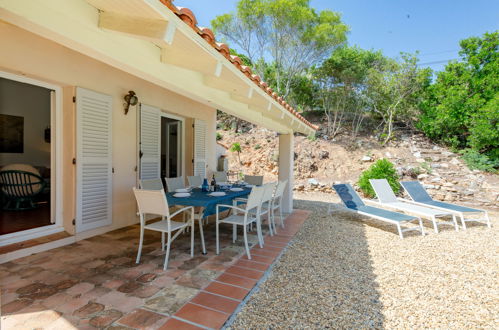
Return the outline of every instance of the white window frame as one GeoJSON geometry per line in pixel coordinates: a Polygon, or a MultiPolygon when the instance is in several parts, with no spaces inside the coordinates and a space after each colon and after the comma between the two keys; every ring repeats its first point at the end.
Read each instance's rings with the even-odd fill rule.
{"type": "Polygon", "coordinates": [[[55,92],[55,104],[51,104],[51,189],[55,189],[55,200],[51,199],[51,214],[53,214],[51,221],[55,218],[55,223],[45,226],[17,232],[0,236],[0,246],[3,246],[41,237],[64,231],[63,230],[62,204],[62,181],[63,159],[62,155],[63,147],[62,141],[63,135],[62,126],[63,122],[62,113],[62,89],[60,86],[27,77],[14,74],[8,72],[0,71],[0,77],[15,81],[45,88],[55,92]]]}
{"type": "MultiPolygon", "coordinates": [[[[185,118],[168,113],[162,110],[161,111],[160,116],[163,117],[175,120],[178,120],[181,124],[181,132],[182,130],[181,138],[181,142],[180,140],[181,146],[181,175],[184,179],[186,177],[185,172],[185,122],[185,118]]],[[[165,141],[160,141],[163,142],[165,141]]]]}
{"type": "MultiPolygon", "coordinates": [[[[186,174],[185,159],[186,159],[185,152],[186,145],[185,134],[186,129],[185,124],[186,119],[180,116],[172,114],[163,109],[159,107],[153,106],[160,109],[160,117],[164,117],[180,121],[182,126],[181,147],[181,151],[182,155],[181,160],[181,167],[182,177],[186,177],[185,172],[186,174]]],[[[140,120],[140,111],[136,111],[136,142],[137,140],[136,149],[136,186],[139,187],[140,173],[140,163],[141,165],[140,154],[141,133],[140,131],[141,127],[140,120]]],[[[152,106],[145,100],[144,104],[152,106]]],[[[161,136],[160,138],[160,144],[161,142],[161,136]]],[[[137,109],[139,108],[137,105],[137,109]]]]}

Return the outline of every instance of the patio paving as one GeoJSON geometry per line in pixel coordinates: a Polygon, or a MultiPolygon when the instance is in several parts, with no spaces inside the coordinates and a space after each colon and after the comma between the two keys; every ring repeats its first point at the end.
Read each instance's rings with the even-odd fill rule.
{"type": "MultiPolygon", "coordinates": [[[[286,218],[286,229],[278,228],[278,234],[272,237],[265,235],[265,246],[261,250],[257,245],[251,248],[252,260],[248,260],[244,253],[241,229],[236,244],[232,243],[232,227],[221,225],[221,253],[217,257],[215,253],[215,233],[213,220],[204,230],[208,255],[201,255],[198,235],[196,235],[195,257],[190,258],[190,235],[182,235],[173,243],[168,270],[163,271],[164,253],[160,248],[160,233],[146,231],[142,256],[140,264],[135,264],[140,226],[134,225],[59,248],[22,258],[0,265],[1,302],[1,329],[31,329],[35,328],[52,329],[94,329],[98,328],[117,329],[139,329],[220,328],[227,320],[294,236],[308,216],[309,212],[297,210],[286,218]]],[[[248,237],[253,246],[258,240],[253,231],[248,237]]]]}

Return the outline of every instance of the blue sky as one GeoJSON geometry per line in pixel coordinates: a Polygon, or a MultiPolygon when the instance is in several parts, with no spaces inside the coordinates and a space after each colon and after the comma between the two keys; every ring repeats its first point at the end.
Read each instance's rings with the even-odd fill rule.
{"type": "MultiPolygon", "coordinates": [[[[349,44],[356,45],[366,49],[382,50],[386,56],[397,57],[400,52],[409,52],[420,51],[420,63],[430,67],[435,70],[441,70],[445,65],[444,61],[458,58],[459,41],[470,36],[478,36],[486,32],[491,32],[499,29],[499,0],[311,0],[311,6],[320,10],[327,9],[340,12],[345,23],[350,26],[349,44]]],[[[209,27],[212,19],[218,15],[233,11],[238,0],[175,0],[175,5],[190,8],[196,15],[199,25],[209,27]]]]}

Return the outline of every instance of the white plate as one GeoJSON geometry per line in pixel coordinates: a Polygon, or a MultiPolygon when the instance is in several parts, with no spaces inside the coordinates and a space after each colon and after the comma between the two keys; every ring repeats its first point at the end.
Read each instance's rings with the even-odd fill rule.
{"type": "Polygon", "coordinates": [[[207,195],[217,197],[224,196],[227,194],[225,192],[213,192],[207,195]]]}
{"type": "Polygon", "coordinates": [[[238,187],[234,188],[231,188],[230,191],[236,192],[240,192],[244,190],[241,188],[236,188],[238,187]]]}
{"type": "Polygon", "coordinates": [[[255,186],[251,184],[250,184],[245,184],[246,189],[247,188],[251,188],[255,186]]]}
{"type": "Polygon", "coordinates": [[[182,192],[178,192],[180,193],[176,193],[172,196],[177,197],[190,197],[190,193],[182,192]]]}
{"type": "Polygon", "coordinates": [[[217,182],[218,186],[219,185],[225,186],[230,184],[227,182],[217,182]]]}
{"type": "Polygon", "coordinates": [[[178,193],[188,193],[189,191],[188,189],[184,188],[179,188],[181,189],[176,189],[175,192],[178,193]]]}

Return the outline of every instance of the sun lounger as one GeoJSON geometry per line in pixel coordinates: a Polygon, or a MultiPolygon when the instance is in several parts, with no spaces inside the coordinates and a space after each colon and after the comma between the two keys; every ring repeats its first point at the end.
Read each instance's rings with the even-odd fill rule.
{"type": "Polygon", "coordinates": [[[370,183],[374,190],[378,198],[378,204],[384,207],[390,208],[429,219],[433,222],[435,233],[438,233],[438,225],[445,224],[454,226],[456,231],[458,231],[458,226],[456,216],[450,211],[439,210],[424,206],[417,205],[413,203],[405,202],[398,199],[386,179],[369,179],[370,183]],[[437,221],[436,217],[451,216],[453,221],[437,221]]]}
{"type": "Polygon", "coordinates": [[[426,191],[424,187],[417,181],[406,181],[401,183],[402,186],[409,195],[415,204],[423,206],[428,206],[440,210],[448,211],[460,217],[463,228],[466,229],[466,222],[486,222],[489,229],[491,226],[490,220],[487,211],[458,205],[434,200],[432,198],[426,191]],[[464,214],[476,214],[478,213],[483,213],[484,217],[479,219],[471,218],[465,218],[464,214]]]}
{"type": "Polygon", "coordinates": [[[368,217],[397,225],[398,232],[400,237],[403,238],[403,232],[414,230],[420,231],[424,237],[424,231],[421,219],[417,217],[390,211],[370,206],[365,205],[359,196],[349,184],[336,184],[338,185],[333,185],[333,187],[341,199],[343,203],[349,210],[368,217]],[[413,222],[414,221],[418,221],[419,227],[402,228],[401,225],[407,223],[413,222]]]}

